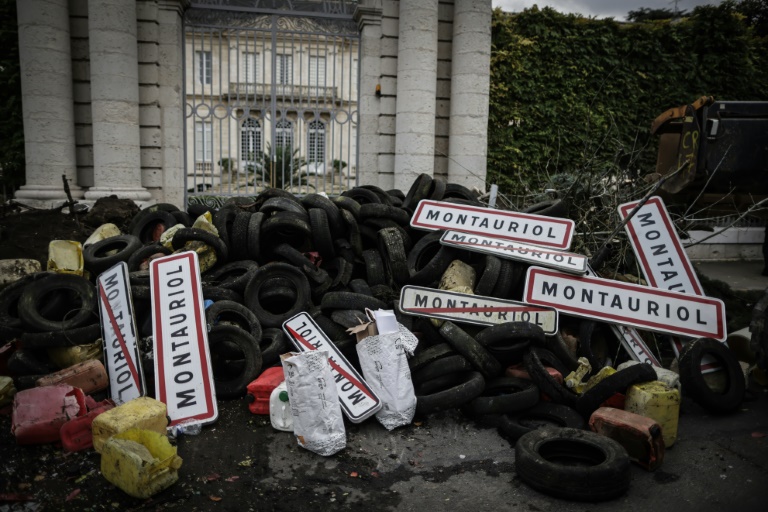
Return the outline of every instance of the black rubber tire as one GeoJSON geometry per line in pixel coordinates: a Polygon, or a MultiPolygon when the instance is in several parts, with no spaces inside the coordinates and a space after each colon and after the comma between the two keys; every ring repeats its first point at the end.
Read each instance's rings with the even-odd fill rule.
{"type": "Polygon", "coordinates": [[[725,344],[710,338],[700,338],[690,342],[684,351],[680,356],[679,367],[680,380],[683,392],[703,408],[712,413],[721,414],[729,413],[738,409],[744,398],[746,390],[745,378],[738,360],[725,344]],[[712,390],[705,381],[700,369],[702,358],[706,356],[712,357],[720,363],[727,375],[727,388],[721,393],[712,390]]]}
{"type": "Polygon", "coordinates": [[[49,374],[58,370],[47,358],[43,357],[44,352],[40,353],[36,351],[22,348],[19,348],[10,356],[7,362],[7,366],[8,374],[15,377],[30,375],[40,376],[49,374]]]}
{"type": "Polygon", "coordinates": [[[438,201],[442,200],[446,192],[447,186],[445,179],[438,177],[434,177],[429,189],[428,196],[430,200],[438,201]]]}
{"type": "Polygon", "coordinates": [[[359,225],[357,220],[351,212],[347,210],[342,210],[341,213],[342,219],[346,227],[346,237],[350,244],[356,256],[361,256],[363,251],[363,241],[361,233],[361,226],[359,225]]]}
{"type": "Polygon", "coordinates": [[[452,346],[447,343],[439,343],[437,344],[417,353],[412,357],[408,361],[412,374],[417,372],[433,362],[448,356],[452,356],[458,354],[452,346]]]}
{"type": "Polygon", "coordinates": [[[369,249],[362,252],[362,257],[364,261],[367,281],[371,287],[378,285],[385,284],[386,280],[386,273],[381,255],[376,249],[369,249]]]}
{"type": "Polygon", "coordinates": [[[578,398],[575,407],[586,419],[604,402],[616,393],[625,393],[630,386],[636,383],[652,381],[656,380],[657,376],[653,367],[648,364],[637,364],[625,368],[605,378],[578,398]]]}
{"type": "Polygon", "coordinates": [[[414,385],[414,392],[416,396],[424,396],[443,391],[454,387],[462,383],[467,373],[471,373],[472,369],[468,372],[454,373],[448,373],[414,385]]]}
{"type": "Polygon", "coordinates": [[[460,383],[453,387],[427,395],[417,396],[416,415],[421,416],[428,415],[438,411],[459,407],[467,403],[481,394],[485,385],[485,381],[481,373],[477,372],[465,372],[460,383]]]}
{"type": "Polygon", "coordinates": [[[181,248],[188,242],[193,241],[199,241],[213,248],[216,254],[217,260],[217,264],[224,264],[228,259],[229,252],[226,244],[222,238],[211,232],[198,228],[182,228],[175,232],[171,242],[175,251],[181,248]]]}
{"type": "Polygon", "coordinates": [[[163,232],[169,229],[177,223],[175,217],[167,211],[158,210],[143,216],[134,226],[131,231],[131,235],[136,237],[143,243],[158,241],[154,238],[155,230],[159,225],[163,225],[163,232]]]}
{"type": "Polygon", "coordinates": [[[338,257],[325,264],[324,268],[328,275],[331,282],[329,288],[335,290],[341,289],[347,286],[352,276],[354,269],[354,265],[344,258],[338,257]]]}
{"type": "Polygon", "coordinates": [[[147,216],[157,211],[162,211],[172,213],[179,210],[178,206],[168,203],[157,203],[140,210],[131,220],[128,224],[127,231],[131,233],[133,232],[135,226],[147,216]]]}
{"type": "Polygon", "coordinates": [[[80,327],[64,330],[36,333],[26,332],[21,335],[21,346],[27,349],[43,349],[61,347],[68,347],[93,343],[97,341],[102,335],[101,326],[97,323],[80,327]]]}
{"type": "Polygon", "coordinates": [[[368,204],[377,204],[382,202],[382,199],[374,192],[368,189],[360,187],[356,187],[349,190],[342,192],[342,196],[351,198],[361,205],[368,204]]]}
{"type": "Polygon", "coordinates": [[[319,194],[308,194],[301,199],[301,203],[308,211],[313,208],[319,208],[325,211],[331,232],[334,239],[344,236],[346,233],[339,208],[333,201],[319,194]]]}
{"type": "Polygon", "coordinates": [[[143,247],[141,241],[136,237],[132,235],[121,235],[112,237],[90,244],[83,249],[83,259],[85,268],[89,270],[92,274],[96,276],[120,262],[127,262],[131,255],[140,248],[143,247]],[[106,253],[112,251],[118,251],[113,254],[107,255],[106,253]]]}
{"type": "Polygon", "coordinates": [[[361,205],[360,216],[361,220],[374,219],[388,219],[393,221],[400,225],[408,225],[410,221],[410,215],[400,208],[384,204],[370,203],[361,205]]]}
{"type": "Polygon", "coordinates": [[[190,215],[187,212],[180,210],[176,211],[170,212],[175,219],[177,224],[181,224],[185,227],[191,227],[194,221],[190,215]]]}
{"type": "Polygon", "coordinates": [[[319,312],[319,309],[318,312],[311,314],[312,317],[324,333],[341,349],[341,345],[344,345],[355,340],[354,336],[347,333],[344,327],[334,322],[327,316],[319,312]]]}
{"type": "Polygon", "coordinates": [[[405,194],[399,189],[389,189],[391,190],[386,190],[386,193],[392,197],[394,197],[398,199],[402,202],[405,198],[405,194]]]}
{"type": "Polygon", "coordinates": [[[278,328],[269,328],[264,330],[260,341],[260,345],[262,356],[262,367],[267,367],[279,362],[280,355],[290,351],[294,349],[288,339],[283,330],[278,328]]]}
{"type": "Polygon", "coordinates": [[[240,261],[248,258],[248,229],[252,213],[245,211],[239,211],[236,215],[232,225],[232,230],[230,234],[230,245],[229,250],[230,258],[235,261],[240,261]]]}
{"type": "Polygon", "coordinates": [[[439,241],[445,231],[434,231],[424,236],[416,243],[408,254],[407,263],[410,276],[409,284],[428,286],[437,282],[453,260],[457,259],[459,252],[454,248],[442,245],[439,241]]]}
{"type": "Polygon", "coordinates": [[[515,277],[515,263],[509,260],[501,259],[499,264],[501,264],[498,278],[490,294],[492,297],[504,299],[508,299],[511,295],[515,277]]]}
{"type": "Polygon", "coordinates": [[[217,325],[235,325],[251,334],[255,340],[260,341],[262,337],[262,330],[261,325],[254,313],[243,305],[237,302],[225,300],[215,302],[205,310],[206,321],[209,330],[217,325]]]}
{"type": "Polygon", "coordinates": [[[203,275],[204,284],[230,289],[242,294],[259,267],[258,263],[251,260],[242,260],[230,262],[220,266],[217,266],[203,275]]]}
{"type": "Polygon", "coordinates": [[[521,437],[515,445],[515,466],[518,477],[531,487],[543,493],[563,499],[591,502],[603,501],[618,498],[626,493],[630,485],[630,461],[626,450],[619,443],[608,437],[589,431],[565,428],[536,430],[521,437]]]}
{"type": "Polygon", "coordinates": [[[481,345],[471,336],[452,322],[446,320],[439,330],[440,334],[457,352],[465,357],[486,379],[490,379],[499,375],[502,370],[501,366],[497,360],[481,345]]]}
{"type": "Polygon", "coordinates": [[[298,313],[306,309],[310,299],[310,290],[309,283],[305,275],[298,269],[286,263],[272,262],[259,268],[251,281],[247,286],[244,295],[244,304],[257,316],[263,327],[281,327],[283,322],[298,313]],[[283,311],[271,311],[265,308],[260,299],[260,291],[271,286],[277,280],[287,280],[296,291],[296,301],[283,311]]]}
{"type": "Polygon", "coordinates": [[[245,396],[247,385],[258,376],[261,371],[262,363],[261,351],[257,341],[247,332],[235,326],[227,325],[216,325],[208,332],[208,339],[211,356],[213,372],[213,377],[217,398],[235,398],[245,396]],[[223,365],[219,365],[220,358],[217,353],[218,346],[225,342],[236,345],[243,355],[244,366],[240,374],[232,376],[230,371],[221,371],[223,365]]]}
{"type": "Polygon", "coordinates": [[[149,285],[135,285],[131,284],[131,294],[134,301],[151,301],[151,291],[149,285]]]}
{"type": "Polygon", "coordinates": [[[231,205],[220,208],[213,216],[212,222],[217,231],[219,237],[224,243],[228,250],[232,245],[230,237],[233,224],[238,212],[241,211],[235,205],[231,205]]]}
{"type": "Polygon", "coordinates": [[[331,310],[350,310],[363,311],[366,307],[372,310],[383,309],[387,309],[387,304],[371,296],[349,292],[328,292],[323,297],[320,306],[324,314],[331,310]]]}
{"type": "Polygon", "coordinates": [[[259,212],[263,212],[266,217],[270,217],[273,213],[286,211],[289,212],[293,212],[302,215],[308,220],[307,216],[307,212],[303,205],[295,200],[284,197],[274,197],[266,200],[259,209],[259,212]]]}
{"type": "Polygon", "coordinates": [[[473,366],[467,360],[463,355],[455,354],[438,358],[427,364],[411,374],[413,385],[418,385],[445,375],[468,372],[473,370],[473,366]]]}
{"type": "Polygon", "coordinates": [[[379,198],[382,204],[391,205],[391,196],[385,191],[379,187],[374,185],[360,185],[359,188],[369,190],[375,193],[379,198]]]}
{"type": "Polygon", "coordinates": [[[258,260],[261,251],[260,238],[261,226],[264,218],[264,214],[260,212],[252,214],[249,220],[247,231],[247,253],[249,258],[253,260],[258,260]]]}
{"type": "Polygon", "coordinates": [[[539,390],[531,381],[510,377],[499,377],[486,383],[486,387],[482,394],[467,404],[464,409],[465,413],[475,416],[491,414],[511,414],[531,408],[538,403],[540,394],[539,390]]]}
{"type": "Polygon", "coordinates": [[[501,271],[501,260],[495,256],[491,255],[485,255],[483,272],[478,280],[474,291],[476,295],[489,296],[492,294],[493,290],[499,279],[499,275],[501,271]]]}
{"type": "Polygon", "coordinates": [[[604,362],[595,352],[593,348],[593,337],[596,337],[596,333],[600,330],[601,326],[597,321],[583,319],[579,325],[579,339],[578,356],[587,358],[592,368],[590,375],[597,373],[600,369],[604,367],[604,362]]]}
{"type": "Polygon", "coordinates": [[[339,208],[340,212],[347,211],[351,213],[356,220],[358,220],[360,216],[360,209],[361,205],[355,200],[350,197],[341,195],[333,198],[332,200],[335,205],[339,208]]]}
{"type": "Polygon", "coordinates": [[[432,177],[426,174],[420,174],[414,181],[411,186],[402,203],[402,207],[408,209],[415,209],[419,201],[428,197],[431,187],[433,179],[432,177]]]}
{"type": "Polygon", "coordinates": [[[331,232],[327,215],[324,210],[317,208],[311,208],[309,211],[309,222],[312,233],[313,247],[321,254],[324,259],[332,259],[336,256],[331,232]]]}
{"type": "Polygon", "coordinates": [[[289,244],[283,243],[276,246],[273,250],[274,254],[302,271],[306,276],[312,286],[322,284],[330,280],[330,277],[326,271],[322,269],[318,269],[304,254],[289,244]]]}
{"type": "Polygon", "coordinates": [[[150,270],[138,270],[140,271],[129,272],[129,282],[131,286],[137,285],[138,286],[150,286],[150,270]]]}
{"type": "Polygon", "coordinates": [[[544,345],[546,349],[551,351],[565,367],[569,373],[576,370],[579,366],[578,360],[570,351],[566,345],[559,330],[554,335],[546,337],[544,345]]]}
{"type": "Polygon", "coordinates": [[[202,288],[203,300],[210,300],[215,302],[225,300],[241,303],[243,302],[243,295],[240,293],[234,290],[218,286],[213,286],[203,283],[202,288]]]}
{"type": "Polygon", "coordinates": [[[527,213],[545,216],[563,218],[568,216],[568,210],[567,205],[562,199],[557,199],[553,200],[548,200],[534,204],[522,210],[523,213],[527,213]]]}
{"type": "Polygon", "coordinates": [[[369,321],[366,316],[365,313],[360,310],[354,309],[336,309],[330,313],[332,321],[341,326],[347,329],[360,325],[369,321]]]}
{"type": "Polygon", "coordinates": [[[22,321],[18,315],[18,303],[19,299],[28,285],[38,280],[47,278],[56,275],[52,272],[39,272],[23,277],[0,290],[0,325],[15,329],[22,329],[23,325],[22,321]]]}
{"type": "Polygon", "coordinates": [[[348,286],[352,292],[373,297],[373,293],[370,287],[366,281],[358,278],[359,279],[353,279],[349,282],[348,286]]]}
{"type": "Polygon", "coordinates": [[[471,204],[480,204],[478,201],[478,195],[466,187],[462,185],[454,183],[448,183],[446,186],[446,190],[443,196],[443,200],[454,198],[463,199],[471,202],[471,204]]]}
{"type": "Polygon", "coordinates": [[[503,346],[514,345],[526,341],[530,344],[539,345],[543,345],[545,340],[545,335],[543,329],[539,326],[529,322],[507,322],[485,328],[476,335],[475,339],[484,347],[505,345],[503,346]]]}
{"type": "Polygon", "coordinates": [[[134,272],[139,271],[142,263],[148,259],[152,255],[160,253],[164,255],[169,255],[172,251],[163,245],[157,242],[151,242],[135,250],[129,257],[127,261],[128,269],[129,272],[134,272]]]}
{"type": "Polygon", "coordinates": [[[19,298],[17,307],[19,316],[24,326],[37,331],[64,331],[85,325],[96,318],[96,290],[94,285],[83,277],[71,274],[57,274],[46,278],[34,281],[28,284],[19,298]],[[63,319],[59,320],[49,319],[41,313],[43,302],[47,295],[59,290],[74,294],[80,302],[79,307],[72,309],[73,314],[67,313],[63,319]]]}
{"type": "Polygon", "coordinates": [[[390,287],[385,284],[375,285],[370,288],[374,297],[388,304],[392,304],[396,303],[399,298],[399,293],[390,287]]]}
{"type": "Polygon", "coordinates": [[[548,402],[540,402],[530,408],[514,414],[503,415],[499,423],[498,428],[500,433],[514,442],[524,435],[534,430],[542,428],[565,428],[582,429],[586,428],[586,423],[583,417],[574,409],[565,405],[548,402]]]}
{"type": "Polygon", "coordinates": [[[311,230],[308,221],[307,215],[302,216],[293,212],[280,211],[265,219],[261,226],[261,233],[262,249],[264,246],[264,242],[268,241],[274,244],[282,242],[287,243],[292,246],[301,249],[305,247],[311,238],[311,230]]]}
{"type": "MultiPolygon", "coordinates": [[[[545,368],[541,357],[544,357],[551,365],[553,361],[556,361],[556,357],[550,352],[537,347],[531,347],[524,357],[523,362],[525,368],[528,372],[532,381],[538,386],[541,391],[550,397],[553,402],[566,405],[573,408],[577,402],[577,396],[567,388],[554,379],[545,368]]],[[[558,363],[561,368],[563,363],[558,363]]]]}
{"type": "Polygon", "coordinates": [[[386,228],[378,231],[378,246],[384,265],[387,275],[394,288],[399,288],[407,284],[410,278],[404,241],[400,231],[395,228],[386,228]]]}

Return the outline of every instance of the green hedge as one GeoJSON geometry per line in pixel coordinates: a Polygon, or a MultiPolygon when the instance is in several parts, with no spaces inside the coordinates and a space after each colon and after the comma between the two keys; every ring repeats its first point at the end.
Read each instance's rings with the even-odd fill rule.
{"type": "Polygon", "coordinates": [[[745,3],[727,1],[718,6],[697,7],[687,19],[641,23],[625,23],[561,14],[549,8],[540,10],[535,7],[513,15],[497,9],[493,13],[488,159],[488,182],[498,183],[504,192],[518,196],[535,193],[554,185],[549,181],[554,174],[609,173],[647,174],[655,168],[656,140],[648,135],[651,121],[666,108],[688,103],[705,94],[721,100],[768,100],[768,41],[753,15],[744,11],[745,3]]]}

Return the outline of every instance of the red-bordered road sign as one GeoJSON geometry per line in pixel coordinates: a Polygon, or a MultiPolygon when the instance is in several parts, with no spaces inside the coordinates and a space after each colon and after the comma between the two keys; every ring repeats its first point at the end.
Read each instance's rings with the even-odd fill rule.
{"type": "Polygon", "coordinates": [[[515,301],[408,285],[402,288],[398,307],[403,313],[478,325],[489,326],[508,322],[527,321],[540,326],[546,334],[556,334],[558,324],[558,315],[555,309],[527,304],[515,301]]]}
{"type": "Polygon", "coordinates": [[[725,339],[725,308],[722,301],[707,297],[700,297],[601,278],[591,277],[579,277],[544,268],[530,267],[527,274],[523,299],[528,303],[556,308],[562,313],[609,322],[629,325],[642,329],[682,336],[709,337],[721,340],[725,339]]]}
{"type": "Polygon", "coordinates": [[[307,312],[301,312],[283,323],[283,329],[296,348],[303,352],[314,350],[322,350],[327,351],[342,410],[353,423],[360,423],[380,410],[383,404],[380,399],[317,324],[307,312]]]}
{"type": "Polygon", "coordinates": [[[483,235],[545,247],[559,249],[569,249],[574,229],[574,221],[565,219],[465,205],[421,199],[411,219],[411,226],[417,229],[428,230],[454,230],[479,235],[483,235]]]}
{"type": "Polygon", "coordinates": [[[150,261],[150,273],[155,363],[156,397],[166,404],[171,426],[184,422],[205,424],[217,420],[218,412],[209,351],[200,277],[199,263],[197,253],[189,251],[150,261]]]}
{"type": "Polygon", "coordinates": [[[126,262],[120,262],[98,276],[97,283],[105,365],[110,381],[110,397],[118,405],[146,394],[145,382],[137,342],[137,333],[132,302],[132,296],[128,285],[129,281],[128,268],[126,262]]]}

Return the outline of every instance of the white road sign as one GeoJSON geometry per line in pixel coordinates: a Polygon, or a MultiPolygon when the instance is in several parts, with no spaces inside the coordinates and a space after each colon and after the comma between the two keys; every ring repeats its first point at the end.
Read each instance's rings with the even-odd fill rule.
{"type": "MultiPolygon", "coordinates": [[[[674,227],[662,199],[658,197],[651,197],[625,226],[629,239],[637,257],[644,275],[651,287],[698,295],[704,295],[702,288],[674,227]]],[[[639,201],[619,205],[618,210],[622,220],[638,205],[639,201]]]]}
{"type": "Polygon", "coordinates": [[[424,230],[454,230],[479,235],[483,235],[555,249],[569,249],[574,229],[574,222],[569,219],[558,218],[465,205],[421,199],[411,219],[411,227],[424,230]]]}
{"type": "Polygon", "coordinates": [[[333,343],[314,321],[308,313],[303,312],[296,315],[283,323],[283,329],[298,350],[304,352],[314,350],[326,350],[329,354],[329,361],[336,385],[342,410],[353,423],[360,423],[380,410],[383,403],[365,381],[333,343]]]}
{"type": "MultiPolygon", "coordinates": [[[[612,324],[608,324],[610,328],[627,352],[633,359],[642,363],[647,363],[660,368],[661,364],[647,345],[635,328],[611,323],[612,324]]],[[[587,276],[597,277],[597,275],[591,267],[587,264],[587,276]]]]}
{"type": "Polygon", "coordinates": [[[543,248],[488,236],[475,235],[459,231],[448,230],[442,236],[440,242],[443,245],[451,246],[471,251],[495,255],[507,259],[535,265],[558,269],[564,272],[582,275],[586,272],[588,257],[579,254],[543,248]]]}
{"type": "Polygon", "coordinates": [[[721,340],[725,339],[725,309],[722,301],[707,297],[698,297],[677,292],[665,291],[642,286],[594,277],[579,277],[544,268],[529,267],[524,292],[524,299],[527,303],[557,308],[560,312],[580,317],[591,318],[611,323],[625,324],[657,332],[694,337],[709,337],[721,340]]]}
{"type": "MultiPolygon", "coordinates": [[[[660,197],[654,196],[649,199],[635,214],[625,227],[641,269],[650,286],[662,289],[678,291],[700,296],[705,295],[694,269],[684,249],[664,203],[660,197]]],[[[701,370],[707,373],[720,369],[720,365],[713,357],[706,355],[702,358],[701,370]]],[[[618,207],[619,214],[622,219],[626,218],[640,202],[637,201],[623,204],[618,207]]],[[[679,338],[670,339],[675,354],[679,356],[683,343],[679,338]]]]}
{"type": "Polygon", "coordinates": [[[150,273],[155,364],[156,397],[166,404],[171,427],[183,421],[205,424],[216,421],[218,412],[209,351],[200,277],[199,263],[197,253],[189,251],[150,261],[150,273]]]}
{"type": "Polygon", "coordinates": [[[490,326],[503,323],[524,321],[539,325],[545,333],[551,335],[557,333],[558,319],[557,311],[552,308],[535,306],[521,302],[407,285],[401,289],[399,307],[402,312],[407,314],[486,326],[490,326]]]}
{"type": "Polygon", "coordinates": [[[120,262],[99,275],[97,281],[105,365],[110,381],[110,397],[118,405],[146,394],[146,389],[137,342],[137,331],[133,311],[132,298],[129,287],[128,268],[126,262],[120,262]]]}

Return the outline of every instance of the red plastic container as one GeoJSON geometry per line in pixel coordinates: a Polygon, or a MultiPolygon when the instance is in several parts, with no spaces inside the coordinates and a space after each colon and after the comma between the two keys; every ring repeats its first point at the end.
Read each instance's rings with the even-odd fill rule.
{"type": "Polygon", "coordinates": [[[63,448],[69,452],[73,452],[91,448],[93,444],[92,430],[91,428],[93,420],[100,414],[114,408],[115,404],[105,400],[106,403],[99,403],[99,406],[92,409],[85,415],[70,420],[63,424],[60,430],[60,437],[63,448]]]}
{"type": "MultiPolygon", "coordinates": [[[[519,378],[527,380],[531,380],[529,374],[525,368],[522,364],[515,364],[517,365],[509,366],[506,370],[506,376],[519,378]]],[[[559,384],[563,384],[563,377],[561,373],[554,368],[545,366],[544,367],[547,371],[559,384]]]]}
{"type": "Polygon", "coordinates": [[[247,385],[247,399],[249,403],[249,410],[254,414],[270,415],[270,397],[273,390],[285,379],[282,367],[272,367],[267,369],[256,379],[247,385]]]}
{"type": "Polygon", "coordinates": [[[590,418],[589,423],[591,430],[601,435],[612,438],[624,447],[632,460],[647,470],[654,471],[663,463],[665,448],[660,425],[652,419],[627,411],[606,407],[601,407],[594,412],[590,418]]]}
{"type": "Polygon", "coordinates": [[[37,386],[49,386],[59,384],[67,384],[79,388],[86,394],[91,394],[106,389],[109,385],[109,380],[103,364],[99,360],[91,359],[74,365],[43,377],[37,380],[37,386]]]}
{"type": "Polygon", "coordinates": [[[59,441],[60,431],[62,425],[71,419],[86,414],[85,396],[81,389],[63,384],[61,385],[38,387],[20,391],[15,395],[13,407],[11,431],[15,436],[18,444],[39,444],[59,441]]]}

